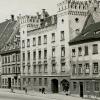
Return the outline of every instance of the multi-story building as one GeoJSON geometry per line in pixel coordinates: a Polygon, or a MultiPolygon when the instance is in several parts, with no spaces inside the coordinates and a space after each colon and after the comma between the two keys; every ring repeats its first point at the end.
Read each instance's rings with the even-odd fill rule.
{"type": "Polygon", "coordinates": [[[35,16],[27,16],[29,15],[23,16],[19,15],[18,19],[20,23],[21,47],[21,85],[24,90],[25,87],[36,90],[40,90],[41,88],[45,88],[46,90],[47,91],[58,92],[62,91],[67,90],[69,89],[70,69],[70,62],[69,47],[69,43],[68,45],[69,40],[73,38],[79,34],[82,29],[84,22],[88,12],[87,11],[89,4],[87,1],[78,1],[64,0],[64,1],[58,4],[57,5],[58,9],[57,14],[50,16],[46,10],[44,8],[41,14],[37,13],[37,15],[35,16]]]}
{"type": "Polygon", "coordinates": [[[0,48],[1,64],[1,87],[4,88],[9,88],[13,87],[14,88],[20,88],[21,84],[20,83],[20,40],[19,27],[19,23],[14,19],[14,15],[11,15],[11,19],[5,21],[1,23],[0,24],[0,48]]]}
{"type": "Polygon", "coordinates": [[[71,64],[71,93],[74,94],[80,95],[82,97],[88,95],[100,96],[100,64],[100,9],[98,5],[96,5],[100,3],[98,2],[93,2],[93,5],[91,6],[91,10],[89,10],[89,15],[88,15],[86,20],[84,26],[80,35],[73,39],[69,42],[70,46],[71,58],[70,56],[71,64]]]}

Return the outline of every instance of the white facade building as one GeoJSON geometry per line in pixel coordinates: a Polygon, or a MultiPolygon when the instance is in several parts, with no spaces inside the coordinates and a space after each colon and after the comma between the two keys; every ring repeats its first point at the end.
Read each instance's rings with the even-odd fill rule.
{"type": "Polygon", "coordinates": [[[78,35],[81,31],[85,20],[88,13],[87,11],[89,4],[87,1],[78,1],[64,0],[64,1],[58,4],[57,5],[58,9],[57,14],[50,16],[46,10],[44,8],[41,14],[37,13],[37,15],[35,16],[19,16],[18,19],[20,23],[21,43],[21,80],[23,90],[26,87],[30,89],[41,90],[41,88],[45,88],[47,92],[48,91],[51,91],[55,93],[61,91],[67,90],[69,89],[70,69],[70,63],[69,46],[68,42],[73,38],[78,35]]]}

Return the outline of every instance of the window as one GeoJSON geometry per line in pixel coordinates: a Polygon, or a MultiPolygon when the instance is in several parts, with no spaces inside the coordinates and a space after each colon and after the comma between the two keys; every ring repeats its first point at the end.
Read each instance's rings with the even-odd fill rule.
{"type": "Polygon", "coordinates": [[[41,59],[41,50],[39,50],[38,53],[38,58],[41,59]]]}
{"type": "Polygon", "coordinates": [[[10,56],[8,56],[8,63],[10,63],[10,56]]]}
{"type": "Polygon", "coordinates": [[[79,36],[80,31],[81,30],[77,29],[75,31],[77,36],[78,34],[79,36]]]}
{"type": "Polygon", "coordinates": [[[80,46],[78,49],[78,55],[81,56],[82,56],[82,48],[80,46]]]}
{"type": "Polygon", "coordinates": [[[28,65],[28,74],[30,74],[30,65],[28,65]]]}
{"type": "Polygon", "coordinates": [[[55,73],[56,71],[56,65],[54,64],[52,64],[52,73],[55,73]]]}
{"type": "Polygon", "coordinates": [[[72,57],[75,57],[75,49],[72,49],[72,57]]]}
{"type": "Polygon", "coordinates": [[[52,50],[52,57],[55,57],[55,47],[53,47],[52,50]]]}
{"type": "Polygon", "coordinates": [[[34,78],[34,85],[36,85],[36,78],[34,78]]]}
{"type": "Polygon", "coordinates": [[[39,36],[38,39],[38,45],[41,45],[41,36],[39,36]]]}
{"type": "Polygon", "coordinates": [[[36,64],[34,64],[33,67],[33,73],[36,73],[36,64]]]}
{"type": "Polygon", "coordinates": [[[90,83],[88,82],[86,82],[86,91],[90,91],[90,83]]]}
{"type": "Polygon", "coordinates": [[[25,48],[25,40],[22,40],[22,48],[25,48]]]}
{"type": "Polygon", "coordinates": [[[48,85],[48,81],[47,78],[44,78],[44,85],[47,86],[48,85]]]}
{"type": "Polygon", "coordinates": [[[48,43],[47,42],[47,35],[44,35],[44,44],[48,43]]]}
{"type": "Polygon", "coordinates": [[[11,55],[13,56],[13,62],[15,62],[15,54],[11,55]]]}
{"type": "Polygon", "coordinates": [[[47,64],[44,64],[44,73],[47,73],[47,64]]]}
{"type": "Polygon", "coordinates": [[[39,86],[42,86],[42,78],[39,78],[39,86]]]}
{"type": "Polygon", "coordinates": [[[25,53],[23,52],[22,56],[22,60],[25,61],[25,53]]]}
{"type": "Polygon", "coordinates": [[[99,45],[95,44],[93,46],[93,54],[98,54],[98,46],[99,45]]]}
{"type": "Polygon", "coordinates": [[[23,74],[25,74],[25,66],[23,66],[23,74]]]}
{"type": "Polygon", "coordinates": [[[61,31],[61,41],[64,40],[64,31],[61,31]]]}
{"type": "Polygon", "coordinates": [[[55,42],[55,33],[52,33],[52,42],[55,42]]]}
{"type": "Polygon", "coordinates": [[[77,74],[77,69],[76,64],[73,64],[72,74],[77,74]]]}
{"type": "Polygon", "coordinates": [[[43,72],[42,71],[42,66],[43,65],[39,64],[39,73],[43,72]]]}
{"type": "Polygon", "coordinates": [[[77,88],[77,83],[75,82],[73,82],[73,90],[75,91],[77,88]]]}
{"type": "Polygon", "coordinates": [[[30,61],[30,51],[28,51],[27,54],[28,57],[28,61],[30,61]]]}
{"type": "Polygon", "coordinates": [[[45,48],[44,53],[44,59],[47,59],[47,50],[45,48]]]}
{"type": "Polygon", "coordinates": [[[62,19],[62,23],[64,23],[64,19],[62,19]]]}
{"type": "Polygon", "coordinates": [[[23,78],[23,84],[24,86],[26,82],[26,78],[23,78]]]}
{"type": "Polygon", "coordinates": [[[88,55],[88,46],[85,46],[85,55],[88,55]]]}
{"type": "Polygon", "coordinates": [[[29,77],[28,79],[28,84],[32,83],[31,82],[31,79],[29,77]]]}
{"type": "Polygon", "coordinates": [[[30,39],[27,39],[27,47],[30,47],[30,39]]]}
{"type": "Polygon", "coordinates": [[[94,82],[95,91],[99,91],[99,82],[94,82]]]}
{"type": "Polygon", "coordinates": [[[5,55],[5,63],[7,63],[7,57],[5,55]]]}
{"type": "Polygon", "coordinates": [[[36,46],[36,38],[33,38],[33,46],[36,46]]]}
{"type": "Polygon", "coordinates": [[[81,74],[83,73],[82,64],[79,64],[79,68],[78,73],[81,74]]]}
{"type": "Polygon", "coordinates": [[[85,66],[85,73],[88,74],[90,73],[90,68],[89,63],[86,63],[85,66]]]}
{"type": "Polygon", "coordinates": [[[4,64],[4,55],[2,58],[2,64],[4,64]]]}
{"type": "Polygon", "coordinates": [[[79,18],[75,18],[75,22],[78,23],[79,22],[79,18]]]}
{"type": "Polygon", "coordinates": [[[61,48],[61,57],[64,57],[65,55],[65,47],[63,45],[61,48]]]}
{"type": "Polygon", "coordinates": [[[33,51],[33,60],[36,60],[36,51],[33,51]]]}
{"type": "Polygon", "coordinates": [[[96,62],[97,63],[93,63],[93,72],[94,74],[98,74],[98,63],[96,62]]]}
{"type": "Polygon", "coordinates": [[[61,72],[65,72],[65,63],[61,63],[61,72]]]}

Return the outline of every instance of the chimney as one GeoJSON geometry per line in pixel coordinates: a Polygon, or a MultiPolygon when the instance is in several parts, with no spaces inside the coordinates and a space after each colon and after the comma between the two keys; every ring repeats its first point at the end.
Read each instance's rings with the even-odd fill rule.
{"type": "Polygon", "coordinates": [[[11,20],[14,21],[14,15],[11,15],[11,20]]]}

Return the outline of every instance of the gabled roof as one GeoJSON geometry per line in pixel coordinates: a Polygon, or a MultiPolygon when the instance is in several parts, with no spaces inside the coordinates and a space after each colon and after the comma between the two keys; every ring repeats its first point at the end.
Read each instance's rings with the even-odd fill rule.
{"type": "Polygon", "coordinates": [[[0,51],[2,49],[11,36],[16,29],[15,27],[17,23],[17,21],[13,20],[15,21],[9,20],[6,21],[1,23],[0,24],[0,51]]]}
{"type": "Polygon", "coordinates": [[[78,36],[71,40],[70,40],[69,44],[71,45],[84,43],[98,40],[99,38],[100,40],[100,19],[98,19],[98,16],[100,16],[100,12],[95,12],[91,13],[88,15],[84,24],[84,26],[81,32],[78,36]]]}
{"type": "Polygon", "coordinates": [[[83,33],[83,29],[84,30],[90,25],[95,23],[95,22],[91,13],[87,16],[87,17],[82,30],[83,33]]]}
{"type": "Polygon", "coordinates": [[[79,44],[93,41],[100,40],[100,22],[99,22],[92,24],[85,29],[83,33],[82,33],[78,36],[69,42],[70,45],[79,44]]]}

